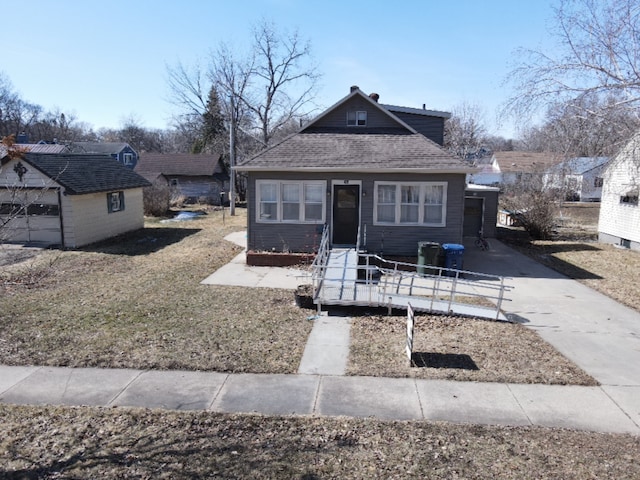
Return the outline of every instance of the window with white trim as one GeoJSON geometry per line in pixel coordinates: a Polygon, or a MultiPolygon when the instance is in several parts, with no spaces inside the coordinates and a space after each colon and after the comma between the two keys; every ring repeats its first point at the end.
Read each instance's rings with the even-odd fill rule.
{"type": "Polygon", "coordinates": [[[134,161],[133,163],[134,158],[133,153],[124,153],[123,155],[123,159],[124,165],[131,166],[129,165],[133,165],[134,161]]]}
{"type": "Polygon", "coordinates": [[[367,111],[347,111],[347,126],[366,126],[367,122],[367,111]]]}
{"type": "Polygon", "coordinates": [[[446,212],[447,182],[375,182],[374,189],[374,197],[375,201],[374,210],[374,224],[380,224],[411,225],[446,226],[446,212]]]}
{"type": "Polygon", "coordinates": [[[107,201],[108,213],[113,213],[125,210],[124,199],[124,191],[114,192],[107,193],[107,201]]]}
{"type": "Polygon", "coordinates": [[[326,181],[284,181],[256,180],[257,222],[320,223],[324,223],[326,206],[326,181]]]}

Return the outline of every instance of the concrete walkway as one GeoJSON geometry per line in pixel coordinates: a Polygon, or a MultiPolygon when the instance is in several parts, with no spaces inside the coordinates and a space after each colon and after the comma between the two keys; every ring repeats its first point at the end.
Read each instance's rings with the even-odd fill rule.
{"type": "MultiPolygon", "coordinates": [[[[329,371],[319,367],[321,357],[331,357],[325,348],[335,326],[333,340],[344,348],[344,341],[348,334],[348,319],[317,318],[303,360],[298,375],[263,375],[198,372],[122,370],[0,366],[0,402],[22,404],[100,405],[179,409],[203,409],[220,412],[254,412],[264,414],[339,415],[405,420],[438,420],[468,423],[562,427],[593,431],[640,434],[640,314],[617,303],[575,281],[569,280],[492,239],[488,253],[467,245],[464,258],[465,269],[510,277],[512,301],[504,306],[509,317],[535,330],[558,350],[599,381],[600,387],[529,385],[342,376],[343,370],[329,371]]],[[[276,281],[291,289],[304,282],[290,269],[268,269],[237,264],[225,276],[225,286],[242,281],[253,287],[263,286],[276,287],[276,281]],[[269,275],[274,277],[265,286],[264,279],[269,275]]]]}
{"type": "Polygon", "coordinates": [[[4,403],[40,405],[73,405],[139,407],[184,410],[203,410],[232,413],[240,412],[270,415],[315,415],[369,417],[396,420],[423,420],[481,424],[532,425],[569,428],[592,431],[640,434],[638,414],[632,420],[624,407],[614,401],[605,388],[461,382],[389,378],[311,375],[269,375],[174,371],[147,371],[120,369],[81,369],[42,367],[18,367],[0,366],[0,401],[4,403]]]}

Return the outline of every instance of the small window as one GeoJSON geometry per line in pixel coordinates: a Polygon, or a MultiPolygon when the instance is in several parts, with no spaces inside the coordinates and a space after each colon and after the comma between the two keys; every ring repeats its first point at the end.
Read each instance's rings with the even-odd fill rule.
{"type": "Polygon", "coordinates": [[[27,214],[30,216],[59,216],[59,209],[58,205],[52,204],[30,204],[27,208],[27,214]]]}
{"type": "Polygon", "coordinates": [[[594,182],[594,186],[595,188],[599,188],[603,187],[603,178],[601,177],[595,177],[594,182]]]}
{"type": "Polygon", "coordinates": [[[0,203],[0,215],[18,216],[19,215],[24,216],[24,209],[21,204],[9,203],[0,203]]]}
{"type": "Polygon", "coordinates": [[[367,111],[348,111],[347,114],[347,126],[367,126],[367,111]]]}
{"type": "Polygon", "coordinates": [[[111,192],[107,194],[107,200],[108,212],[112,213],[124,210],[124,192],[120,191],[121,192],[111,192]]]}
{"type": "Polygon", "coordinates": [[[133,154],[131,153],[124,153],[123,156],[124,165],[130,166],[133,165],[133,154]]]}
{"type": "Polygon", "coordinates": [[[633,193],[630,192],[625,195],[620,197],[620,203],[623,204],[627,205],[638,206],[639,202],[639,197],[637,192],[633,193]]]}
{"type": "Polygon", "coordinates": [[[177,187],[179,186],[179,182],[177,178],[174,178],[170,179],[170,186],[173,187],[177,187]]]}

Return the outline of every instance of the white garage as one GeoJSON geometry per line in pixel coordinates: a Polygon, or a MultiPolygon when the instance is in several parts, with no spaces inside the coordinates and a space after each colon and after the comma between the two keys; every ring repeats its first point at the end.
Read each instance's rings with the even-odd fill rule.
{"type": "Polygon", "coordinates": [[[150,184],[141,177],[108,156],[67,154],[57,155],[25,153],[22,158],[13,159],[4,156],[0,165],[0,242],[7,242],[40,245],[57,245],[67,248],[74,248],[144,227],[142,195],[142,188],[150,184]]]}

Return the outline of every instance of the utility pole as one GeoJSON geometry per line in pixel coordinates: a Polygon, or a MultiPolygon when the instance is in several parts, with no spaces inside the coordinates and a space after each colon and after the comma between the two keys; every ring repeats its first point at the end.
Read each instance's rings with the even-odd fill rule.
{"type": "Polygon", "coordinates": [[[229,190],[230,212],[231,217],[235,215],[235,152],[235,110],[234,97],[232,93],[230,97],[231,114],[230,117],[230,156],[229,160],[230,164],[230,186],[229,190]]]}

